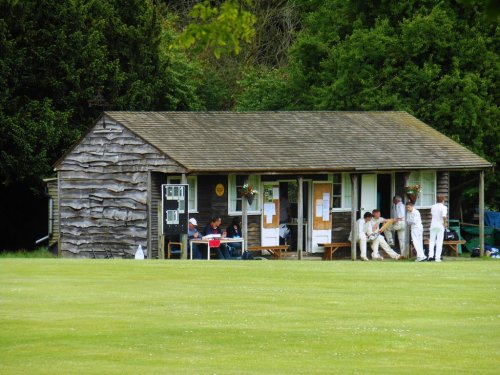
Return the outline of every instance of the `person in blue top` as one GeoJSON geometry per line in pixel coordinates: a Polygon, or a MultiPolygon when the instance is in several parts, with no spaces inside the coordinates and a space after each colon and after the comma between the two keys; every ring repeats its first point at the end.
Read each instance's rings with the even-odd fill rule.
{"type": "MultiPolygon", "coordinates": [[[[190,218],[188,224],[188,241],[190,241],[194,239],[201,239],[202,237],[201,233],[198,230],[197,226],[197,222],[195,218],[190,218]]],[[[194,243],[192,244],[193,258],[194,259],[202,259],[201,251],[200,250],[198,244],[194,243]]]]}

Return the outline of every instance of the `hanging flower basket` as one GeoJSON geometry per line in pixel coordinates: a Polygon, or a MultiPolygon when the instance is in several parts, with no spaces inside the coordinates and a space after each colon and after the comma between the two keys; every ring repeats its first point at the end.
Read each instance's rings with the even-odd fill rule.
{"type": "Polygon", "coordinates": [[[247,195],[246,198],[248,202],[249,206],[250,205],[252,204],[254,199],[254,195],[247,195]]]}
{"type": "Polygon", "coordinates": [[[243,185],[240,191],[241,196],[247,199],[247,200],[250,206],[252,204],[255,197],[258,193],[258,191],[254,189],[252,185],[244,184],[246,185],[243,185]]]}
{"type": "Polygon", "coordinates": [[[408,199],[408,200],[414,204],[418,198],[418,196],[421,191],[421,185],[417,184],[415,185],[410,185],[406,187],[405,188],[405,192],[408,199]]]}

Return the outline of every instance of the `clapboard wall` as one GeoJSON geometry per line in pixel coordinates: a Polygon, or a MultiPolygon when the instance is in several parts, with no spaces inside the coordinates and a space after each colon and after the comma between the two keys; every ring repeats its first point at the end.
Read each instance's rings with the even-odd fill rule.
{"type": "Polygon", "coordinates": [[[59,206],[58,189],[58,185],[57,178],[45,179],[47,188],[46,192],[49,197],[49,205],[48,209],[49,215],[49,226],[48,230],[49,236],[48,242],[49,250],[57,246],[59,241],[60,232],[59,227],[59,206]]]}
{"type": "Polygon", "coordinates": [[[184,173],[183,169],[126,128],[104,116],[94,125],[74,148],[60,160],[56,167],[58,173],[59,185],[60,254],[66,257],[75,257],[104,256],[106,251],[111,252],[115,255],[128,257],[133,255],[138,245],[142,245],[144,251],[148,255],[148,223],[150,214],[148,195],[151,183],[150,171],[158,171],[164,173],[184,173]]]}

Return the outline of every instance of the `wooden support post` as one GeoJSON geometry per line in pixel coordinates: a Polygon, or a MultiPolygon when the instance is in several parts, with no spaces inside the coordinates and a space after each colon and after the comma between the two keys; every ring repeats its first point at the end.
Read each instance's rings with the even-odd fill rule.
{"type": "Polygon", "coordinates": [[[484,216],[484,178],[485,172],[480,170],[479,189],[479,230],[480,244],[479,242],[480,250],[480,256],[483,257],[485,249],[484,248],[485,244],[484,239],[485,239],[484,216]]]}
{"type": "Polygon", "coordinates": [[[147,228],[147,240],[146,245],[147,249],[145,255],[146,259],[152,259],[152,215],[156,207],[152,207],[152,173],[153,172],[149,171],[147,177],[147,205],[148,209],[147,228]]]}
{"type": "MultiPolygon", "coordinates": [[[[404,213],[405,213],[404,217],[405,231],[404,245],[404,249],[401,249],[401,254],[405,257],[411,258],[410,245],[410,232],[409,227],[407,223],[407,219],[408,213],[405,205],[404,213]]],[[[404,184],[405,190],[408,185],[408,184],[410,173],[409,174],[408,172],[404,174],[404,184]]],[[[402,203],[406,204],[406,196],[407,195],[403,194],[402,199],[402,203]]]]}
{"type": "Polygon", "coordinates": [[[162,205],[161,201],[159,201],[157,206],[158,218],[158,258],[161,259],[165,259],[165,246],[164,248],[165,241],[165,237],[162,232],[162,224],[163,220],[162,205]]]}
{"type": "Polygon", "coordinates": [[[357,234],[356,221],[356,216],[358,208],[357,209],[358,203],[358,175],[354,173],[350,174],[351,180],[351,237],[352,237],[351,244],[351,258],[354,262],[356,259],[357,234]]]}
{"type": "MultiPolygon", "coordinates": [[[[181,259],[187,260],[188,258],[188,239],[187,232],[181,234],[181,238],[182,248],[180,258],[181,259]]],[[[188,184],[187,176],[184,172],[181,177],[181,183],[184,184],[188,184]]],[[[188,211],[188,215],[189,213],[188,202],[186,202],[186,208],[188,211]]]]}
{"type": "MultiPolygon", "coordinates": [[[[241,228],[244,241],[244,248],[242,248],[242,252],[248,249],[248,202],[247,200],[244,196],[242,199],[242,228],[241,228]]],[[[244,185],[248,184],[248,176],[245,176],[244,179],[243,183],[244,185]]],[[[255,199],[259,199],[258,195],[255,199]]]]}
{"type": "Polygon", "coordinates": [[[304,231],[303,224],[303,177],[299,175],[298,180],[297,215],[297,246],[298,260],[302,260],[303,256],[303,240],[304,236],[303,229],[304,231]]]}
{"type": "Polygon", "coordinates": [[[60,172],[57,172],[57,192],[58,208],[57,213],[58,217],[57,217],[59,228],[59,238],[57,242],[57,249],[58,257],[61,258],[62,256],[62,251],[61,247],[62,239],[62,232],[61,209],[61,183],[60,172]]]}

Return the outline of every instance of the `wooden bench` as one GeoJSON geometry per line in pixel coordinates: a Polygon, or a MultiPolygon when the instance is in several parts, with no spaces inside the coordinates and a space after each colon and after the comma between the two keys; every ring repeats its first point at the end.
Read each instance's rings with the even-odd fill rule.
{"type": "Polygon", "coordinates": [[[318,244],[318,246],[320,246],[324,247],[323,261],[324,260],[333,260],[333,254],[340,248],[347,247],[351,248],[351,242],[336,242],[332,243],[328,243],[318,244]]]}
{"type": "Polygon", "coordinates": [[[272,254],[274,259],[281,259],[282,251],[286,251],[289,249],[289,245],[281,245],[277,246],[251,246],[247,248],[247,251],[253,252],[256,251],[268,251],[272,254]]]}
{"type": "MultiPolygon", "coordinates": [[[[447,240],[443,241],[443,247],[446,246],[447,246],[450,251],[450,252],[454,252],[454,256],[458,256],[458,245],[463,245],[467,242],[464,240],[447,240]]],[[[429,245],[429,239],[424,239],[424,243],[425,245],[429,245]]]]}

